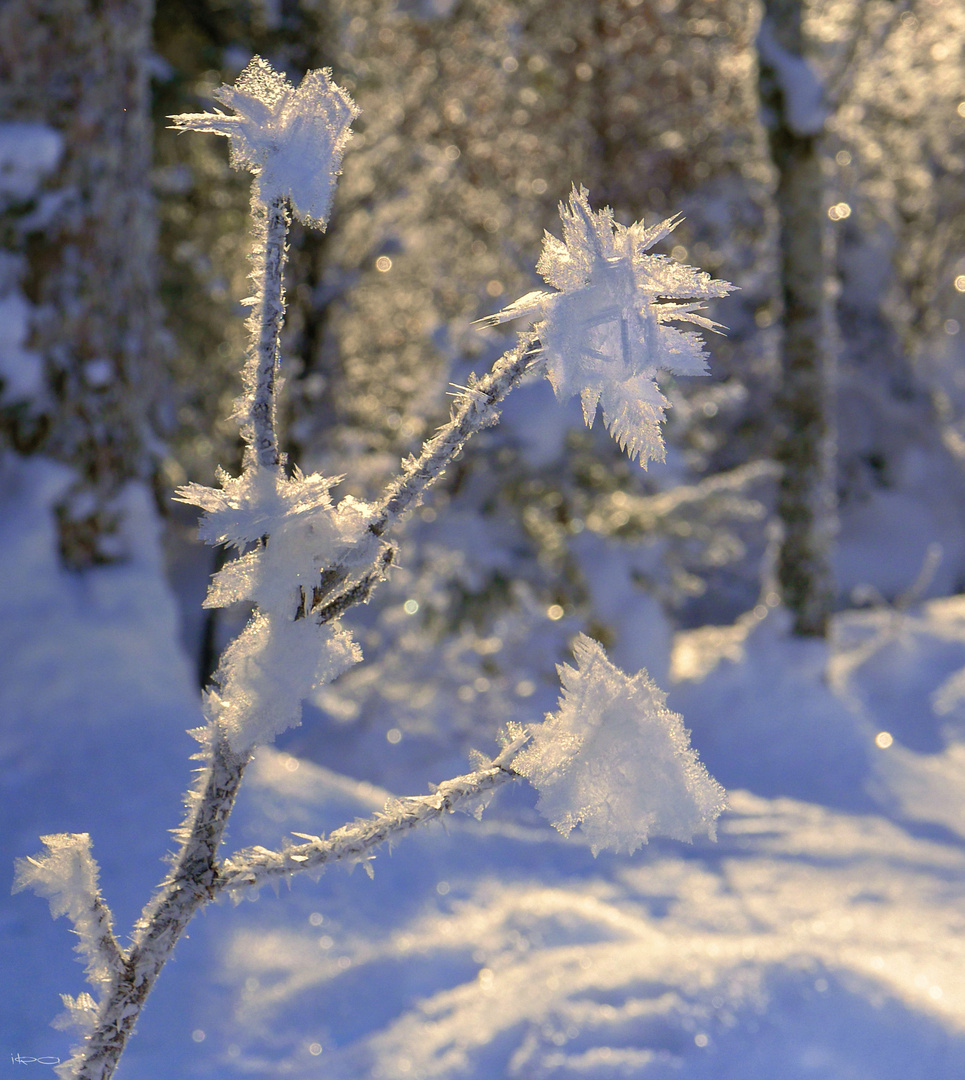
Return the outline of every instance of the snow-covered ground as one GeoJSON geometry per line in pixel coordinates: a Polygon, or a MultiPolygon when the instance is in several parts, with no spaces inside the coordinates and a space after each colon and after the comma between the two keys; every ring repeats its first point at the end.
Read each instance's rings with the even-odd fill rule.
{"type": "MultiPolygon", "coordinates": [[[[578,831],[563,840],[535,813],[535,793],[520,783],[500,792],[479,822],[464,815],[405,840],[373,863],[374,878],[337,869],[234,907],[218,904],[196,919],[161,977],[118,1075],[135,1080],[187,1077],[461,1078],[683,1078],[687,1080],[949,1080],[965,1072],[965,600],[950,596],[898,610],[884,607],[841,614],[828,645],[790,639],[782,612],[762,607],[731,628],[703,628],[675,638],[668,703],[683,715],[703,760],[729,791],[717,843],[656,841],[631,857],[592,853],[578,831]]],[[[132,525],[141,537],[141,561],[77,578],[56,569],[52,532],[42,510],[64,477],[52,466],[5,463],[0,471],[0,778],[3,794],[2,864],[39,850],[41,833],[87,830],[122,934],[158,879],[189,776],[192,742],[183,732],[201,719],[190,666],[179,648],[175,606],[162,578],[160,548],[147,499],[131,493],[132,525]]],[[[329,761],[340,773],[280,750],[259,750],[233,820],[227,846],[276,845],[292,830],[318,833],[380,808],[390,794],[370,781],[381,771],[373,758],[352,760],[347,733],[329,761]]],[[[65,1058],[73,1035],[50,1028],[61,994],[84,989],[66,921],[52,921],[45,902],[25,891],[2,901],[0,1028],[10,1057],[65,1058]]],[[[406,795],[446,776],[413,774],[406,795]]],[[[378,741],[359,741],[374,756],[378,741]]]]}

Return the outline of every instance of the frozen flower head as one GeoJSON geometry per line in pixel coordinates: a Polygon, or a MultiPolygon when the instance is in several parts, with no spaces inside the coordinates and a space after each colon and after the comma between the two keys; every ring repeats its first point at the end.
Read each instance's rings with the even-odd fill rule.
{"type": "Polygon", "coordinates": [[[677,217],[646,228],[641,221],[626,227],[614,222],[611,209],[592,212],[585,187],[573,187],[568,204],[560,204],[563,240],[546,233],[537,271],[557,292],[532,292],[483,322],[493,324],[525,315],[534,315],[549,378],[560,401],[579,393],[587,425],[591,424],[599,404],[606,424],[623,449],[645,466],[649,459],[664,459],[663,444],[659,425],[669,404],[654,382],[658,369],[685,375],[707,374],[706,358],[700,333],[677,330],[670,322],[690,322],[710,331],[721,328],[697,313],[701,300],[726,295],[734,286],[664,256],[645,253],[674,229],[677,217]]]}
{"type": "Polygon", "coordinates": [[[344,150],[351,135],[350,124],[359,111],[347,92],[332,81],[330,69],[308,71],[297,89],[261,57],[254,57],[232,86],[224,85],[214,92],[215,99],[234,110],[235,116],[221,113],[187,114],[170,117],[180,130],[207,131],[227,136],[231,144],[231,162],[234,168],[247,168],[257,175],[261,199],[266,202],[279,198],[290,198],[296,216],[306,224],[324,229],[327,220],[344,150]]]}

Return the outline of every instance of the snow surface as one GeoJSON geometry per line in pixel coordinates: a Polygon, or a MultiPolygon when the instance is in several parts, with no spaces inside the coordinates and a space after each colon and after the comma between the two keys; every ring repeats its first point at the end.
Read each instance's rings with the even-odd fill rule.
{"type": "Polygon", "coordinates": [[[25,348],[30,332],[31,305],[15,286],[4,294],[2,286],[13,284],[0,278],[0,378],[3,398],[9,401],[30,399],[39,393],[43,386],[43,365],[39,354],[25,348]]]}
{"type": "Polygon", "coordinates": [[[56,168],[63,153],[64,141],[61,133],[43,123],[29,122],[5,122],[0,125],[0,197],[4,200],[24,200],[35,196],[38,183],[56,168]]]}
{"type": "MultiPolygon", "coordinates": [[[[703,762],[730,789],[717,843],[656,841],[632,856],[592,853],[578,831],[565,841],[538,819],[534,793],[519,783],[497,795],[480,824],[464,816],[410,838],[375,861],[375,880],[338,870],[236,907],[217,905],[195,921],[159,981],[118,1075],[133,1080],[190,1077],[460,1078],[684,1078],[688,1080],[950,1080],[965,1068],[965,600],[950,596],[900,610],[883,607],[839,615],[829,646],[790,639],[782,612],[762,609],[736,624],[676,636],[668,704],[683,715],[703,762]]],[[[67,478],[53,466],[5,462],[0,470],[0,684],[6,865],[40,851],[40,835],[88,831],[120,936],[160,876],[167,828],[178,824],[193,744],[183,733],[201,712],[165,585],[149,499],[135,488],[129,500],[143,555],[137,563],[76,578],[56,570],[52,530],[42,511],[67,478]]],[[[391,794],[373,782],[382,768],[371,740],[369,757],[352,761],[332,742],[331,770],[279,750],[259,749],[230,828],[228,849],[259,843],[275,846],[291,831],[318,833],[381,808],[391,794]]],[[[85,990],[66,921],[51,921],[46,902],[25,891],[3,901],[1,1029],[11,1054],[66,1057],[70,1037],[47,1026],[62,1009],[59,994],[85,990]]],[[[395,795],[423,792],[431,771],[395,795]]]]}

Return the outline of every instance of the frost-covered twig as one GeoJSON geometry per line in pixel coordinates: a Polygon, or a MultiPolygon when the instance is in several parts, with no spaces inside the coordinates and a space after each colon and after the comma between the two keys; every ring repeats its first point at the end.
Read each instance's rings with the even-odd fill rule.
{"type": "MultiPolygon", "coordinates": [[[[426,492],[444,473],[473,435],[498,422],[498,406],[519,383],[528,370],[541,359],[540,344],[534,334],[523,335],[517,345],[500,356],[488,374],[476,381],[455,399],[449,421],[430,439],[425,442],[419,455],[407,457],[398,476],[389,483],[381,499],[369,512],[365,529],[370,537],[381,538],[410,510],[417,506],[426,492]]],[[[352,579],[349,564],[358,560],[360,546],[358,537],[354,537],[326,558],[316,555],[315,562],[323,565],[311,590],[311,601],[303,586],[294,601],[294,618],[301,619],[312,613],[319,624],[330,622],[357,604],[367,602],[372,589],[383,577],[394,556],[394,548],[381,546],[376,549],[366,571],[352,579]]]]}
{"type": "Polygon", "coordinates": [[[348,588],[332,601],[317,609],[313,606],[313,611],[317,625],[324,625],[341,617],[348,609],[356,604],[367,602],[372,590],[384,577],[387,570],[394,560],[395,548],[387,546],[380,553],[376,568],[362,577],[358,582],[348,588]]]}
{"type": "Polygon", "coordinates": [[[188,794],[188,818],[179,833],[181,848],[161,889],[145,908],[134,927],[133,942],[120,969],[115,970],[104,997],[95,1010],[87,1009],[92,1026],[73,1056],[57,1070],[63,1080],[107,1080],[112,1075],[136,1023],[148,995],[171,952],[196,911],[213,897],[218,874],[216,854],[247,763],[233,754],[224,741],[210,747],[209,760],[196,789],[188,794]]]}
{"type": "Polygon", "coordinates": [[[500,357],[487,375],[471,384],[455,401],[450,421],[425,443],[419,457],[409,457],[403,464],[403,471],[390,485],[377,507],[369,528],[373,534],[381,537],[391,522],[413,507],[459,453],[469,438],[479,431],[498,422],[498,405],[519,382],[528,369],[541,358],[541,346],[535,335],[523,335],[518,344],[500,357]]]}
{"type": "Polygon", "coordinates": [[[256,234],[254,253],[255,265],[250,277],[255,287],[248,324],[251,338],[244,376],[247,393],[243,400],[247,411],[242,427],[242,433],[259,466],[264,469],[277,470],[281,462],[276,429],[276,384],[278,377],[280,335],[285,311],[283,278],[287,237],[291,216],[287,198],[278,195],[265,205],[256,193],[252,200],[252,211],[256,234]]]}
{"type": "Polygon", "coordinates": [[[303,873],[320,873],[329,863],[342,862],[354,863],[365,861],[374,849],[475,801],[485,801],[502,785],[521,776],[512,768],[511,761],[529,738],[525,732],[511,741],[495,760],[486,766],[438,785],[431,794],[392,800],[383,811],[370,818],[347,825],[324,837],[308,838],[307,842],[278,852],[259,846],[240,850],[225,860],[216,885],[216,892],[233,892],[248,886],[258,887],[270,881],[303,873]]]}

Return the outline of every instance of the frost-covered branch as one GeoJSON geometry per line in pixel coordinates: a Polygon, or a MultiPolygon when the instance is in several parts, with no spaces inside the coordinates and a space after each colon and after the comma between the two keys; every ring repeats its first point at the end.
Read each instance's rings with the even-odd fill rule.
{"type": "Polygon", "coordinates": [[[596,496],[589,500],[584,516],[593,516],[607,523],[610,529],[625,528],[637,532],[673,531],[674,527],[699,512],[715,524],[724,516],[740,519],[756,517],[760,505],[750,494],[751,489],[775,481],[781,473],[777,464],[769,459],[745,464],[724,472],[706,477],[691,485],[684,485],[655,494],[633,495],[622,491],[596,496]]]}
{"type": "Polygon", "coordinates": [[[244,377],[247,394],[243,400],[247,414],[243,419],[242,433],[258,465],[265,470],[277,470],[281,462],[276,429],[276,386],[278,379],[280,333],[283,324],[285,308],[283,279],[287,237],[291,216],[287,198],[278,195],[265,205],[256,194],[251,201],[256,240],[253,257],[255,265],[250,276],[256,290],[248,302],[253,306],[248,321],[250,342],[244,377]]]}
{"type": "Polygon", "coordinates": [[[451,779],[437,786],[431,794],[389,801],[385,810],[368,819],[360,820],[336,830],[326,837],[307,837],[307,842],[278,852],[258,846],[241,850],[225,860],[216,885],[216,891],[233,893],[247,886],[258,887],[270,881],[303,873],[320,873],[327,865],[337,862],[357,863],[367,860],[373,850],[447,814],[476,802],[479,812],[494,792],[504,784],[521,776],[511,765],[515,755],[528,739],[527,733],[522,733],[509,743],[495,760],[471,773],[451,779]]]}
{"type": "Polygon", "coordinates": [[[699,761],[680,717],[666,708],[666,696],[643,670],[630,677],[610,662],[599,642],[581,634],[574,645],[576,667],[559,666],[563,689],[557,711],[529,728],[509,723],[507,742],[498,757],[474,771],[436,786],[431,794],[390,801],[381,813],[338,829],[325,838],[300,835],[307,842],[275,852],[259,846],[242,850],[225,860],[214,890],[229,892],[306,872],[318,873],[331,862],[364,862],[375,848],[476,800],[485,800],[505,782],[526,776],[540,792],[540,812],[565,836],[579,825],[595,854],[604,849],[631,853],[654,834],[690,842],[700,831],[714,836],[716,820],[724,808],[724,791],[699,761]]]}

